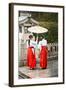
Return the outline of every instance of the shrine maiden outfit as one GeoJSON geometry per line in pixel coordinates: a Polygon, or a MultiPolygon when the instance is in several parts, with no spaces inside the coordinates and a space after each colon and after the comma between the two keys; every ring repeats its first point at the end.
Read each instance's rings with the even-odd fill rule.
{"type": "Polygon", "coordinates": [[[36,42],[32,40],[30,40],[30,46],[27,41],[27,66],[31,68],[32,69],[34,69],[36,66],[36,60],[35,49],[37,45],[37,42],[36,42]]]}
{"type": "Polygon", "coordinates": [[[40,54],[40,67],[43,68],[47,68],[47,42],[44,38],[43,40],[39,42],[40,54]]]}

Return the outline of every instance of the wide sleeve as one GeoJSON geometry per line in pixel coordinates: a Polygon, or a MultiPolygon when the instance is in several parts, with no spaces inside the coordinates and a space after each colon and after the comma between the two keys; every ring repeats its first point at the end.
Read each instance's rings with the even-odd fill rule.
{"type": "Polygon", "coordinates": [[[47,47],[47,40],[45,40],[45,44],[47,47]]]}
{"type": "Polygon", "coordinates": [[[41,49],[41,40],[38,44],[38,49],[42,50],[41,49]]]}
{"type": "Polygon", "coordinates": [[[47,40],[43,39],[42,41],[42,45],[45,46],[47,46],[47,40]]]}
{"type": "Polygon", "coordinates": [[[35,49],[37,46],[37,42],[32,40],[31,39],[30,46],[33,46],[35,49]]]}

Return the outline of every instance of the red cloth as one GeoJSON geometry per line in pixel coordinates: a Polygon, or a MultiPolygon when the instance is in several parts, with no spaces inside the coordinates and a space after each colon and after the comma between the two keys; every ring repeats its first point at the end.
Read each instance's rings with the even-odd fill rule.
{"type": "Polygon", "coordinates": [[[32,48],[34,47],[29,47],[27,51],[27,66],[29,66],[31,68],[35,68],[36,66],[36,60],[35,51],[33,54],[32,48]]]}
{"type": "Polygon", "coordinates": [[[43,68],[47,68],[47,47],[45,46],[41,46],[40,57],[40,67],[43,68]]]}

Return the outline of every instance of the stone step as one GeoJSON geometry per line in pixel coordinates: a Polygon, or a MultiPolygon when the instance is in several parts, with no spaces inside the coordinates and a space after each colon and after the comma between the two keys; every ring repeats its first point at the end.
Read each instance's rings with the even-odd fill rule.
{"type": "Polygon", "coordinates": [[[19,71],[19,78],[24,78],[22,79],[30,78],[30,77],[19,71]]]}

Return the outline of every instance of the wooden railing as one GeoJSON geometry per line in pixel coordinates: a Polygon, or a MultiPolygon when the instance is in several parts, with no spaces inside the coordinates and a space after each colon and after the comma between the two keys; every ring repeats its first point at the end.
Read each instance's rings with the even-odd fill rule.
{"type": "Polygon", "coordinates": [[[48,43],[48,57],[53,56],[58,56],[58,43],[48,43]]]}

